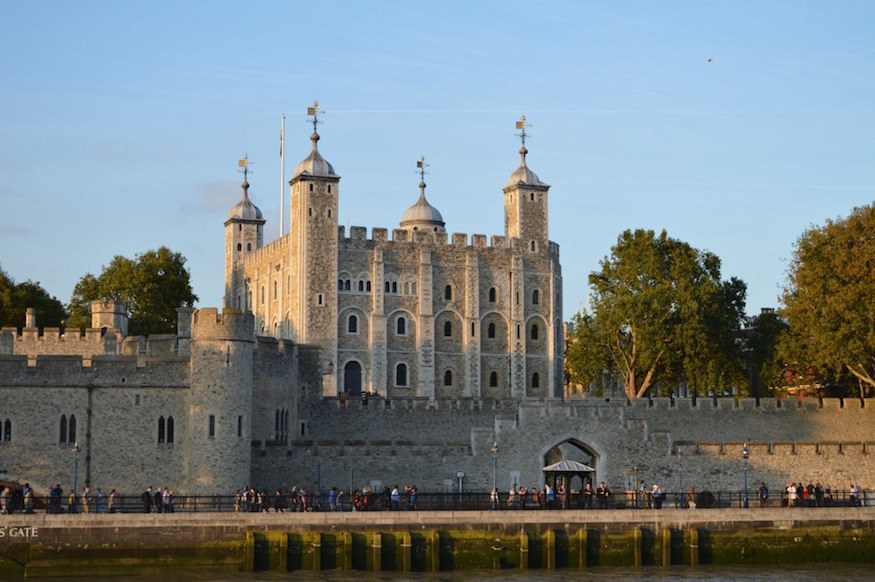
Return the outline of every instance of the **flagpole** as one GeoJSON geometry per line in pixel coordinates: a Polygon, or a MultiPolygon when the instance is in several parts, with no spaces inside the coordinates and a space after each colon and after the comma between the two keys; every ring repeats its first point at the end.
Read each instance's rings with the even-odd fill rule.
{"type": "Polygon", "coordinates": [[[284,195],[285,187],[284,168],[285,170],[284,161],[284,137],[285,115],[283,112],[282,116],[281,127],[280,156],[281,160],[281,177],[280,200],[280,237],[284,236],[284,195]]]}

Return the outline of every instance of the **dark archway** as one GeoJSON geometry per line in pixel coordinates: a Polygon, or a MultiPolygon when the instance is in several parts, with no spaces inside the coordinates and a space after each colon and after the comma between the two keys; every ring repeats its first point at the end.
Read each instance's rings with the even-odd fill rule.
{"type": "Polygon", "coordinates": [[[344,367],[344,381],[343,388],[345,392],[351,395],[360,395],[362,391],[362,372],[361,365],[355,361],[349,361],[344,367]]]}
{"type": "MultiPolygon", "coordinates": [[[[576,439],[568,439],[549,449],[542,459],[543,466],[548,466],[565,460],[578,462],[593,468],[597,468],[598,455],[595,450],[576,439]]],[[[563,484],[568,492],[581,492],[587,480],[590,480],[594,490],[598,483],[597,474],[594,470],[587,475],[570,475],[566,477],[558,476],[554,487],[563,484]]]]}

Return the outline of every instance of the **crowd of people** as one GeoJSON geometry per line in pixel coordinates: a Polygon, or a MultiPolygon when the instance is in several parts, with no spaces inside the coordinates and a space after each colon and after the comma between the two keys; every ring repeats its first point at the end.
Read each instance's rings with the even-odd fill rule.
{"type": "Polygon", "coordinates": [[[375,493],[369,485],[353,491],[350,496],[343,488],[331,487],[327,493],[309,490],[304,486],[292,486],[286,493],[279,487],[271,496],[266,489],[259,490],[253,486],[245,486],[234,492],[234,513],[247,512],[267,512],[272,509],[276,512],[339,511],[366,511],[370,510],[417,511],[418,491],[416,486],[406,486],[402,489],[397,484],[393,487],[384,486],[381,492],[375,493]]]}
{"type": "MultiPolygon", "coordinates": [[[[791,482],[786,485],[783,491],[782,505],[789,507],[832,507],[836,502],[833,488],[829,486],[822,486],[819,482],[806,484],[791,482]]],[[[861,490],[858,484],[852,482],[848,491],[848,504],[852,506],[860,506],[862,502],[861,490]]],[[[766,503],[769,494],[767,486],[763,483],[758,490],[758,497],[762,506],[766,503]]]]}

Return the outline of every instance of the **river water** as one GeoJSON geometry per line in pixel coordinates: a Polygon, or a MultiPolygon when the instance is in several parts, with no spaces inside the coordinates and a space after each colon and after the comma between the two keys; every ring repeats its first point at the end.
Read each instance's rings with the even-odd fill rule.
{"type": "MultiPolygon", "coordinates": [[[[265,573],[183,572],[177,574],[124,576],[123,580],[133,582],[170,582],[177,580],[200,582],[274,582],[284,580],[309,580],[331,582],[458,582],[476,580],[519,582],[538,581],[554,582],[587,581],[636,581],[640,580],[664,582],[675,581],[794,582],[875,581],[875,566],[867,564],[802,564],[774,566],[700,566],[694,567],[674,566],[670,568],[651,567],[639,568],[592,568],[585,570],[500,570],[475,570],[434,573],[405,573],[381,572],[375,573],[354,571],[265,573]]],[[[81,582],[83,578],[54,578],[27,578],[47,582],[72,581],[81,582]]],[[[115,579],[109,576],[91,579],[97,582],[115,579]]]]}

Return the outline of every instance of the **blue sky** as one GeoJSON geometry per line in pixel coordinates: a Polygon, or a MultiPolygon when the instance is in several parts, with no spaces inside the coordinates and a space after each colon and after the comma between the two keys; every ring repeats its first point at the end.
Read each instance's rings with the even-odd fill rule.
{"type": "Polygon", "coordinates": [[[77,280],[88,272],[96,274],[117,254],[129,256],[165,245],[186,256],[200,307],[222,305],[224,218],[241,195],[237,161],[245,152],[253,164],[250,195],[267,217],[266,243],[278,236],[280,194],[279,115],[286,113],[286,177],[311,148],[305,108],[316,98],[324,110],[320,150],[341,176],[340,222],[344,225],[393,228],[418,195],[417,158],[426,157],[429,201],[441,211],[451,233],[503,234],[503,186],[520,161],[514,123],[522,113],[531,121],[528,164],[550,186],[550,238],[561,245],[566,319],[587,303],[588,278],[625,228],[666,229],[669,235],[721,256],[723,277],[737,276],[748,284],[748,313],[777,304],[796,239],[808,228],[872,202],[875,191],[875,1],[534,1],[522,2],[20,2],[4,5],[0,74],[0,266],[17,281],[32,279],[66,303],[77,280]]]}

